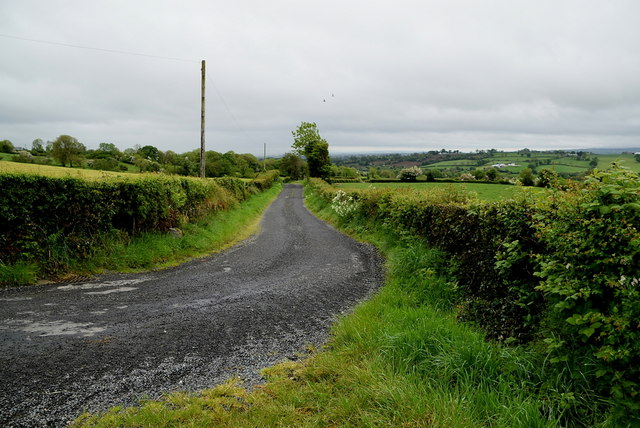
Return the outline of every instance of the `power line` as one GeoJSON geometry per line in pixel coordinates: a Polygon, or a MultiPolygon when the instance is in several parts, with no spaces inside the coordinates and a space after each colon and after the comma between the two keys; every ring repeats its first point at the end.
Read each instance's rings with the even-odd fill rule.
{"type": "Polygon", "coordinates": [[[218,97],[229,114],[238,127],[240,127],[243,131],[244,133],[244,129],[240,126],[240,124],[231,110],[225,100],[214,81],[213,80],[209,75],[207,71],[207,77],[209,81],[213,87],[218,97]]]}
{"type": "MultiPolygon", "coordinates": [[[[143,53],[101,48],[64,43],[41,40],[22,37],[4,34],[0,34],[0,37],[11,39],[43,44],[95,51],[117,54],[144,57],[157,59],[168,60],[191,63],[198,63],[201,61],[182,58],[170,57],[147,54],[143,53]]],[[[230,116],[243,133],[248,137],[246,130],[242,127],[230,108],[213,80],[207,72],[206,74],[207,78],[213,87],[219,99],[230,116]]]]}
{"type": "Polygon", "coordinates": [[[34,39],[15,36],[12,35],[0,34],[0,37],[43,44],[58,46],[81,49],[127,55],[145,57],[157,59],[169,60],[193,63],[197,63],[200,61],[181,58],[161,56],[141,53],[118,50],[101,48],[56,42],[34,39]]]}

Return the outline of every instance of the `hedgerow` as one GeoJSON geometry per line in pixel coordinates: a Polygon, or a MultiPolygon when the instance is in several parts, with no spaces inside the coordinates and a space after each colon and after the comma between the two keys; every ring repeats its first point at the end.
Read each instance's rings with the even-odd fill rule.
{"type": "MultiPolygon", "coordinates": [[[[450,189],[427,195],[405,191],[373,190],[344,193],[320,181],[311,181],[316,193],[328,201],[339,200],[341,218],[359,218],[359,222],[385,226],[444,250],[452,259],[457,279],[458,318],[483,326],[488,338],[513,343],[529,343],[549,354],[550,370],[580,388],[586,388],[596,397],[590,405],[597,406],[609,403],[614,421],[638,421],[640,417],[640,265],[640,181],[638,175],[622,169],[616,169],[606,173],[595,172],[584,186],[560,190],[546,200],[528,197],[496,203],[482,203],[450,189]]],[[[567,414],[580,411],[578,398],[565,395],[561,399],[567,401],[567,414]]]]}
{"type": "Polygon", "coordinates": [[[0,174],[0,228],[3,232],[0,236],[0,264],[5,265],[28,262],[37,263],[45,273],[54,273],[64,268],[63,261],[70,258],[82,259],[100,248],[101,243],[108,235],[120,239],[146,231],[165,231],[173,227],[180,227],[188,222],[197,220],[214,211],[226,209],[271,185],[273,178],[270,174],[255,181],[230,178],[201,180],[193,178],[165,176],[144,176],[132,178],[114,178],[92,181],[75,178],[56,178],[39,175],[17,174],[0,174]]]}

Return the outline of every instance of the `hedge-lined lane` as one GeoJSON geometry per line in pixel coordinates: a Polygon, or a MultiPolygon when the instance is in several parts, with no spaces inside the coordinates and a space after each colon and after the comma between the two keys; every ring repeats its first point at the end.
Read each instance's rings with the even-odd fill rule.
{"type": "Polygon", "coordinates": [[[0,309],[0,341],[4,348],[0,360],[0,378],[4,380],[0,393],[0,426],[37,426],[49,423],[60,426],[85,410],[104,410],[114,405],[133,405],[144,396],[155,398],[165,391],[210,387],[230,376],[237,375],[251,382],[258,381],[257,370],[303,351],[308,343],[320,345],[332,320],[367,295],[382,282],[379,256],[371,247],[353,241],[311,215],[303,206],[300,186],[288,185],[264,215],[260,235],[231,250],[172,269],[142,274],[106,276],[89,283],[4,289],[0,309]]]}

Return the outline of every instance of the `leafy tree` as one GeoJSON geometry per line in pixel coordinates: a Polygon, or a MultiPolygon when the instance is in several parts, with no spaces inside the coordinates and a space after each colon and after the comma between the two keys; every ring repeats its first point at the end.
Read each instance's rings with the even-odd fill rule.
{"type": "Polygon", "coordinates": [[[113,158],[99,158],[92,161],[86,163],[92,162],[91,167],[96,170],[115,171],[119,171],[119,166],[118,161],[113,158]]]}
{"type": "Polygon", "coordinates": [[[294,139],[292,147],[297,154],[306,157],[309,170],[309,176],[314,177],[327,178],[330,173],[330,169],[329,144],[320,136],[316,123],[302,122],[297,130],[292,132],[294,139]]]}
{"type": "Polygon", "coordinates": [[[596,168],[598,165],[598,161],[599,163],[598,157],[592,157],[590,162],[589,165],[592,168],[596,168]]]}
{"type": "Polygon", "coordinates": [[[0,142],[0,152],[8,153],[12,153],[14,150],[14,146],[11,141],[7,140],[3,140],[1,141],[0,142]]]}
{"type": "Polygon", "coordinates": [[[97,152],[100,158],[112,158],[116,160],[120,160],[122,153],[114,144],[110,143],[100,143],[97,152]]]}
{"type": "Polygon", "coordinates": [[[640,162],[640,153],[636,154],[635,153],[634,157],[637,162],[640,162]]]}
{"type": "Polygon", "coordinates": [[[500,175],[497,169],[495,168],[491,168],[486,171],[486,178],[491,181],[495,181],[500,175]]]}
{"type": "Polygon", "coordinates": [[[72,136],[66,135],[60,135],[52,144],[52,156],[65,167],[68,162],[70,167],[73,167],[73,162],[79,162],[82,155],[86,150],[85,146],[72,136]]]}
{"type": "Polygon", "coordinates": [[[486,171],[483,169],[477,168],[471,173],[475,178],[477,180],[481,180],[485,178],[486,176],[486,171]]]}
{"type": "Polygon", "coordinates": [[[138,152],[143,158],[154,162],[158,162],[160,157],[160,151],[156,147],[148,145],[147,145],[143,147],[141,147],[138,151],[138,152]]]}
{"type": "Polygon", "coordinates": [[[525,168],[520,172],[519,179],[523,186],[533,186],[534,184],[534,179],[533,172],[531,168],[525,168]]]}
{"type": "Polygon", "coordinates": [[[558,183],[559,177],[556,171],[549,169],[544,168],[539,173],[539,178],[537,184],[538,187],[556,187],[558,183]]]}
{"type": "Polygon", "coordinates": [[[379,174],[380,178],[395,178],[396,175],[392,169],[386,168],[384,168],[380,170],[379,174]]]}
{"type": "Polygon", "coordinates": [[[298,180],[302,179],[306,175],[308,171],[306,162],[300,157],[293,153],[286,153],[280,161],[280,172],[294,180],[298,180]]]}
{"type": "Polygon", "coordinates": [[[422,175],[423,173],[422,169],[416,166],[412,166],[414,167],[405,168],[401,170],[398,176],[398,178],[402,181],[410,182],[415,181],[416,181],[418,176],[422,175]]]}
{"type": "Polygon", "coordinates": [[[46,153],[45,150],[44,143],[42,139],[39,138],[32,141],[32,149],[31,151],[32,155],[43,155],[46,153]]]}
{"type": "Polygon", "coordinates": [[[158,162],[147,159],[141,158],[135,158],[134,165],[139,168],[140,172],[158,172],[162,169],[158,162]]]}

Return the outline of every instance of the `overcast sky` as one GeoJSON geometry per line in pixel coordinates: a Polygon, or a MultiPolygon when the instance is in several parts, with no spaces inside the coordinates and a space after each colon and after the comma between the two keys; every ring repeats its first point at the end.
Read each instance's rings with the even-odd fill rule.
{"type": "Polygon", "coordinates": [[[72,135],[91,149],[106,141],[123,148],[148,145],[180,153],[200,148],[200,60],[207,61],[206,149],[261,154],[266,142],[268,155],[278,155],[290,150],[292,133],[302,121],[316,122],[332,153],[348,152],[507,149],[537,149],[615,147],[640,147],[640,0],[539,0],[398,0],[392,1],[314,0],[113,1],[1,0],[0,15],[0,138],[30,149],[33,139],[53,140],[60,134],[72,135]],[[121,51],[143,55],[108,52],[121,51]]]}

